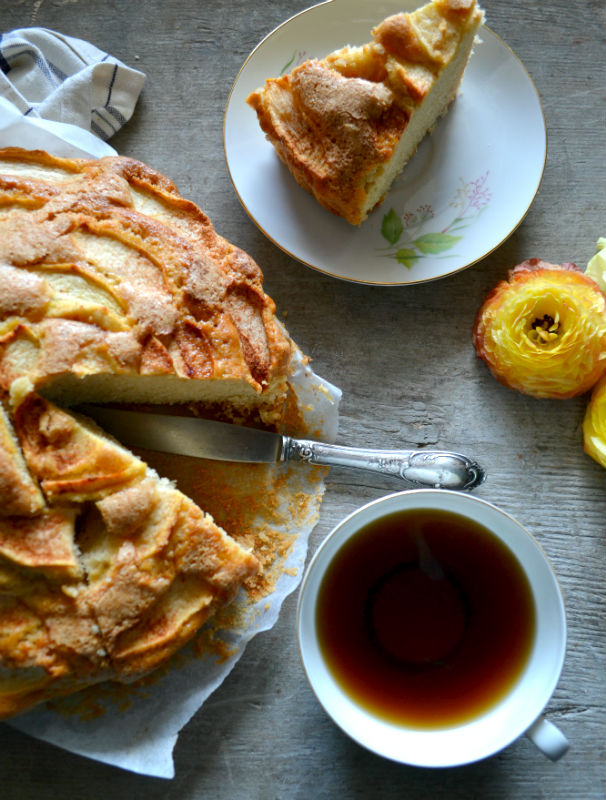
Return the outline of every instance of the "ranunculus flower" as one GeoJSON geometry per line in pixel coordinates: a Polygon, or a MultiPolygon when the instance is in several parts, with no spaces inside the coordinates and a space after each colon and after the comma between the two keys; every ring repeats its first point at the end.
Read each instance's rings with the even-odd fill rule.
{"type": "Polygon", "coordinates": [[[606,237],[600,237],[597,242],[596,248],[597,252],[589,261],[585,272],[596,281],[602,290],[606,293],[606,237]]]}
{"type": "Polygon", "coordinates": [[[585,452],[606,469],[606,375],[594,386],[583,422],[583,435],[585,452]]]}
{"type": "Polygon", "coordinates": [[[476,317],[473,333],[473,340],[478,355],[485,361],[495,378],[509,387],[538,398],[568,398],[588,391],[606,370],[606,295],[593,279],[573,264],[556,265],[536,259],[530,259],[509,271],[508,280],[499,282],[486,298],[476,317]]]}

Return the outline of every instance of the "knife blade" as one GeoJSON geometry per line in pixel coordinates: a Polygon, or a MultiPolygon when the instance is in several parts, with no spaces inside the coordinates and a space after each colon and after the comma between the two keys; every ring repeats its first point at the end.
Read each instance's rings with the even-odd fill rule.
{"type": "Polygon", "coordinates": [[[485,470],[474,460],[462,454],[448,451],[414,450],[384,450],[336,445],[307,439],[301,439],[253,428],[201,418],[86,404],[79,406],[76,410],[90,417],[123,444],[132,447],[214,460],[256,463],[301,462],[319,465],[361,469],[399,478],[413,485],[460,490],[470,490],[482,483],[486,476],[485,470]]]}

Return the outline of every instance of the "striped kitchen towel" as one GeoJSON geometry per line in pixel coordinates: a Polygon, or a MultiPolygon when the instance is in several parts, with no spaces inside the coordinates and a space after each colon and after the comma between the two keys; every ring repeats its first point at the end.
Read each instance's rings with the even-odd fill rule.
{"type": "Polygon", "coordinates": [[[106,141],[123,126],[131,116],[145,80],[143,73],[130,67],[85,41],[43,28],[22,28],[0,35],[0,94],[13,103],[24,115],[73,124],[92,132],[106,141]]]}

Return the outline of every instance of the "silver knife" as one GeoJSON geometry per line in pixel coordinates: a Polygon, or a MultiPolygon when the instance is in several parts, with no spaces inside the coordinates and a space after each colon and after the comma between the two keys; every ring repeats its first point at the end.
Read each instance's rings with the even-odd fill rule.
{"type": "Polygon", "coordinates": [[[288,436],[208,419],[138,411],[87,404],[74,409],[94,419],[99,425],[127,446],[215,460],[246,462],[303,462],[317,465],[356,468],[402,479],[414,485],[460,490],[471,490],[485,480],[485,471],[478,463],[462,454],[445,451],[413,450],[381,450],[342,446],[288,436]]]}

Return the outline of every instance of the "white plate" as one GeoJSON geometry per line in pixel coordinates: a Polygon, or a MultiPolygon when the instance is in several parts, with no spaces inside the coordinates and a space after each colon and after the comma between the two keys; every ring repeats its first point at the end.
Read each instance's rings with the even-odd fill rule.
{"type": "Polygon", "coordinates": [[[326,211],[296,183],[260,130],[255,111],[244,102],[250,92],[309,57],[321,57],[346,44],[359,45],[370,40],[370,29],[389,14],[417,8],[420,0],[328,0],[289,19],[266,37],[247,58],[231,90],[224,117],[224,147],[231,180],[242,205],[264,234],[284,251],[310,267],[344,280],[381,285],[404,285],[433,280],[458,271],[482,259],[501,244],[523,220],[540,186],[546,158],[546,129],[538,92],[522,63],[498,36],[485,26],[465,73],[459,95],[432,135],[425,138],[384,201],[359,228],[326,211]]]}

